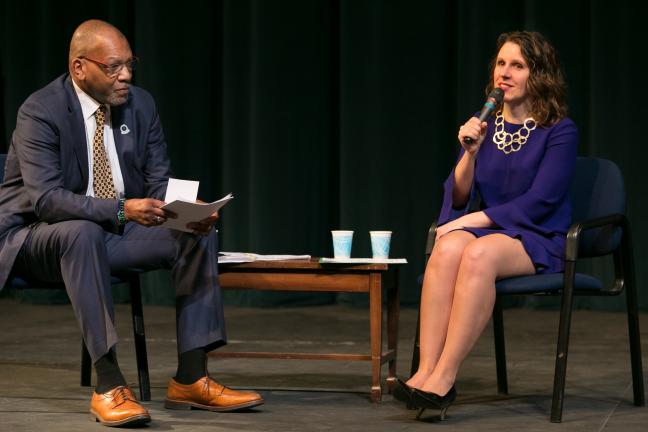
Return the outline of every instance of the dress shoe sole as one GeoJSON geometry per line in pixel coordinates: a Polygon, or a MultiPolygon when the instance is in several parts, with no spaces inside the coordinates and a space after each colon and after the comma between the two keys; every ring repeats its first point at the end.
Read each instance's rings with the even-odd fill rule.
{"type": "Polygon", "coordinates": [[[176,410],[183,410],[198,409],[216,412],[231,412],[254,407],[264,404],[264,399],[258,399],[242,403],[225,406],[217,406],[205,405],[193,402],[185,401],[180,401],[165,399],[165,408],[176,410]]]}
{"type": "Polygon", "coordinates": [[[142,425],[147,423],[151,421],[150,415],[146,414],[141,414],[132,416],[125,419],[120,420],[108,421],[103,419],[93,410],[91,410],[92,417],[94,418],[96,422],[99,422],[103,425],[112,427],[115,426],[133,426],[142,425]]]}

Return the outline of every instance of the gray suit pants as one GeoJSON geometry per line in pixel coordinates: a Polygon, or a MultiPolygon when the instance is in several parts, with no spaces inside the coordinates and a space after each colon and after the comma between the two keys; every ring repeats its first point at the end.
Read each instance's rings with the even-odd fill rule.
{"type": "Polygon", "coordinates": [[[93,362],[108,352],[117,342],[110,278],[111,273],[117,273],[135,269],[147,270],[164,268],[171,269],[176,296],[176,317],[178,353],[201,347],[213,349],[226,343],[222,301],[218,275],[218,241],[215,229],[206,237],[174,231],[161,227],[146,228],[135,223],[127,223],[121,236],[106,231],[94,222],[81,220],[72,220],[52,224],[40,223],[32,227],[14,265],[14,270],[17,274],[48,282],[63,282],[65,286],[93,362]]]}

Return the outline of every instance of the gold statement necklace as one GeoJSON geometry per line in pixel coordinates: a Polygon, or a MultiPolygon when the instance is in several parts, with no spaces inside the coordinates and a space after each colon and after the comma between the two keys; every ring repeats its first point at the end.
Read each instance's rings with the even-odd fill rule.
{"type": "Polygon", "coordinates": [[[497,148],[507,154],[519,151],[526,142],[531,133],[537,127],[537,122],[531,117],[525,119],[522,127],[516,132],[512,134],[504,130],[504,119],[501,110],[497,112],[495,122],[495,132],[493,136],[493,141],[497,146],[497,148]]]}

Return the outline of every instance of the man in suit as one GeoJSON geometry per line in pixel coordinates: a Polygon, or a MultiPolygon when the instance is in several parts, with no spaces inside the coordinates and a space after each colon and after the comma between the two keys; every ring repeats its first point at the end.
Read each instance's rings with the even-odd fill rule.
{"type": "Polygon", "coordinates": [[[176,292],[178,367],[176,375],[169,382],[165,406],[171,409],[199,408],[214,411],[231,411],[260,405],[264,401],[258,393],[235,391],[217,383],[207,374],[207,352],[226,343],[217,261],[218,247],[214,224],[217,214],[189,226],[193,233],[173,231],[161,226],[169,215],[161,209],[170,171],[164,136],[154,101],[150,94],[130,83],[137,61],[124,34],[108,23],[96,19],[81,23],[72,36],[68,61],[69,71],[29,97],[20,108],[7,159],[5,181],[0,188],[0,287],[4,286],[10,272],[43,280],[64,282],[97,374],[97,386],[91,400],[91,411],[97,420],[108,426],[135,425],[150,421],[150,414],[136,399],[120,372],[115,353],[116,336],[110,278],[110,273],[130,269],[171,268],[176,292]]]}

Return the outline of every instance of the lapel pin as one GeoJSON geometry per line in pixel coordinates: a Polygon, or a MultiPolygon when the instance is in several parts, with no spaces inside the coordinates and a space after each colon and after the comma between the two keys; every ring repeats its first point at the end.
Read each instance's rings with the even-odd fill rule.
{"type": "Polygon", "coordinates": [[[123,124],[120,127],[120,131],[122,135],[128,134],[130,131],[130,130],[127,125],[123,124]]]}

